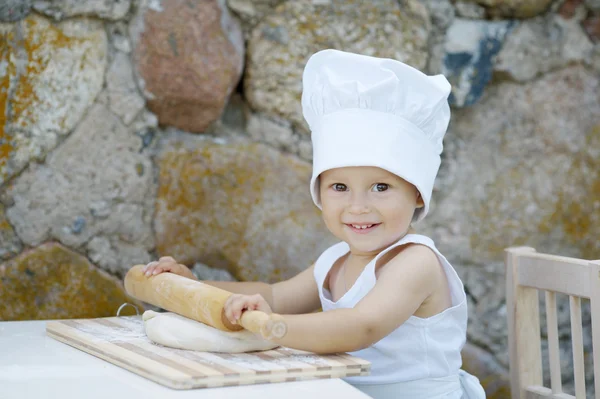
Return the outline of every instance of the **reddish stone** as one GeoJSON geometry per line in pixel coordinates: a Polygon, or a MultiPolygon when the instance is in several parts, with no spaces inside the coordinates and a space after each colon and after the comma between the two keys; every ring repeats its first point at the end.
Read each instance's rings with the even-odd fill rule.
{"type": "Polygon", "coordinates": [[[567,19],[568,19],[572,18],[575,14],[576,10],[579,5],[583,3],[583,0],[566,0],[561,6],[558,11],[559,14],[563,17],[567,19]]]}
{"type": "Polygon", "coordinates": [[[584,29],[590,38],[594,43],[598,43],[600,40],[600,15],[594,15],[589,17],[583,21],[582,25],[584,29]]]}
{"type": "Polygon", "coordinates": [[[225,6],[222,9],[217,0],[209,1],[166,0],[161,2],[161,11],[152,8],[142,9],[134,22],[132,30],[140,33],[132,35],[135,41],[134,60],[138,72],[144,82],[144,92],[148,99],[148,108],[156,114],[161,125],[170,125],[191,132],[202,132],[221,115],[229,95],[236,86],[241,75],[244,57],[243,38],[239,22],[231,17],[225,6]]]}

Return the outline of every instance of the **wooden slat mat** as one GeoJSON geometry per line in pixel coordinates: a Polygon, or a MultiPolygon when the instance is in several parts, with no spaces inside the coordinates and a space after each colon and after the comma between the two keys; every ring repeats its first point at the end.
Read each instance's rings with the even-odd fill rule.
{"type": "Polygon", "coordinates": [[[163,385],[176,389],[204,388],[293,381],[321,378],[336,378],[350,376],[368,375],[370,370],[370,362],[345,354],[321,355],[285,348],[280,348],[268,351],[237,354],[198,352],[170,348],[152,343],[145,335],[142,318],[139,316],[51,321],[47,323],[46,331],[49,336],[163,385]]]}

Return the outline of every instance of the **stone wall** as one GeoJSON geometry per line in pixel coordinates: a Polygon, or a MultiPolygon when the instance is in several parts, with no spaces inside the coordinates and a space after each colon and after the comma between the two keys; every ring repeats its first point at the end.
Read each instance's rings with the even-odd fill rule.
{"type": "MultiPolygon", "coordinates": [[[[600,258],[600,88],[600,2],[596,0],[291,0],[105,0],[4,0],[0,10],[0,320],[110,316],[126,299],[120,281],[129,267],[168,254],[188,265],[202,278],[277,281],[292,276],[310,264],[334,239],[326,230],[308,192],[312,144],[300,107],[302,67],[311,53],[329,47],[405,61],[431,74],[444,73],[451,82],[453,113],[430,215],[417,229],[433,237],[463,278],[470,302],[469,343],[464,351],[465,367],[481,378],[490,397],[508,397],[506,320],[503,248],[513,245],[530,245],[541,251],[593,259],[600,258]]],[[[561,339],[569,339],[568,306],[560,306],[561,339]]],[[[572,368],[566,348],[562,358],[565,370],[572,368]]]]}

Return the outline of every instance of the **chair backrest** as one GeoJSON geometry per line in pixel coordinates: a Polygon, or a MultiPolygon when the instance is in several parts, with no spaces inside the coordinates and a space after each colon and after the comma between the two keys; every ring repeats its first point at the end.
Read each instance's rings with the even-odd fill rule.
{"type": "Polygon", "coordinates": [[[586,395],[585,382],[581,298],[589,298],[591,307],[594,380],[595,398],[600,399],[600,261],[590,261],[539,253],[528,247],[506,248],[505,257],[507,284],[506,288],[511,390],[513,399],[556,398],[564,399],[568,398],[585,399],[586,395]],[[569,295],[575,390],[576,396],[565,394],[562,390],[556,304],[556,293],[569,295]],[[545,299],[548,339],[548,352],[551,387],[543,387],[539,305],[538,290],[545,290],[545,299]]]}

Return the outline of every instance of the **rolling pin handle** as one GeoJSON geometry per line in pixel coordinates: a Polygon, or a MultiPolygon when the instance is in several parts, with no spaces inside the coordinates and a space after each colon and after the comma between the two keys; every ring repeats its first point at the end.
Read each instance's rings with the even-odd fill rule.
{"type": "Polygon", "coordinates": [[[265,339],[270,340],[275,338],[278,339],[283,338],[287,332],[287,325],[283,317],[278,314],[269,314],[259,311],[245,311],[242,315],[239,321],[242,326],[246,329],[260,335],[265,339]]]}
{"type": "Polygon", "coordinates": [[[271,314],[269,320],[264,326],[266,334],[270,337],[280,339],[286,335],[287,331],[287,325],[282,315],[276,314],[271,314]]]}

